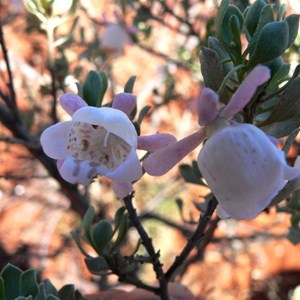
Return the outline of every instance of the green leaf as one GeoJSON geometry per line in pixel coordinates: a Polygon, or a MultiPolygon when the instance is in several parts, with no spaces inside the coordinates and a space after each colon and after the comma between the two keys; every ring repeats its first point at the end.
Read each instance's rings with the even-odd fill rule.
{"type": "Polygon", "coordinates": [[[67,284],[69,285],[65,285],[57,292],[57,296],[59,299],[66,300],[74,300],[75,294],[75,289],[73,284],[67,284]]]}
{"type": "Polygon", "coordinates": [[[217,38],[213,37],[209,37],[208,42],[208,47],[212,50],[213,50],[217,53],[219,60],[220,61],[223,69],[223,73],[226,74],[228,73],[233,66],[230,57],[228,53],[222,45],[217,38]],[[222,63],[224,61],[226,61],[226,63],[222,63]]]}
{"type": "Polygon", "coordinates": [[[80,237],[78,233],[79,232],[74,231],[70,233],[72,234],[71,235],[77,246],[82,253],[83,254],[87,257],[91,256],[86,252],[86,251],[82,245],[80,237]]]}
{"type": "Polygon", "coordinates": [[[47,300],[62,300],[57,297],[52,295],[48,295],[46,299],[47,300]]]}
{"type": "Polygon", "coordinates": [[[240,34],[244,21],[243,16],[239,9],[235,6],[229,5],[226,9],[220,28],[217,29],[218,34],[218,38],[228,51],[229,54],[234,61],[240,61],[241,57],[241,47],[240,34]]]}
{"type": "Polygon", "coordinates": [[[11,264],[7,264],[4,268],[0,274],[4,281],[5,289],[5,300],[14,300],[20,295],[19,292],[19,288],[21,279],[20,278],[23,271],[15,266],[11,264]]]}
{"type": "Polygon", "coordinates": [[[283,79],[284,81],[287,77],[289,73],[290,67],[290,65],[286,63],[282,63],[281,65],[273,75],[271,78],[271,79],[267,86],[266,90],[269,95],[272,91],[273,92],[278,89],[279,84],[281,84],[283,79]]]}
{"type": "Polygon", "coordinates": [[[204,47],[201,48],[200,54],[201,72],[203,76],[204,82],[206,87],[210,88],[215,91],[219,91],[218,90],[223,81],[224,77],[222,66],[219,59],[218,54],[214,50],[204,47]]]}
{"type": "Polygon", "coordinates": [[[83,227],[85,233],[85,237],[88,243],[93,246],[93,241],[91,233],[91,225],[95,214],[95,210],[94,207],[90,206],[89,207],[87,211],[84,216],[82,223],[82,227],[83,227]]]}
{"type": "Polygon", "coordinates": [[[140,126],[144,118],[147,114],[151,108],[151,106],[147,105],[143,107],[140,112],[138,118],[137,122],[140,126]]]}
{"type": "Polygon", "coordinates": [[[292,131],[300,126],[300,117],[298,116],[299,117],[294,117],[284,121],[279,122],[275,122],[271,124],[263,126],[260,127],[260,129],[267,133],[269,135],[278,138],[284,137],[289,135],[292,131]]]}
{"type": "Polygon", "coordinates": [[[215,24],[217,35],[220,36],[222,35],[223,27],[223,21],[230,2],[229,0],[222,0],[222,1],[218,10],[215,20],[215,24]]]}
{"type": "Polygon", "coordinates": [[[55,287],[51,282],[49,279],[44,279],[42,283],[43,283],[46,294],[46,295],[50,295],[51,294],[55,296],[57,293],[57,291],[55,287]]]}
{"type": "Polygon", "coordinates": [[[179,167],[180,172],[184,180],[187,182],[200,185],[203,185],[204,183],[195,171],[194,166],[191,166],[187,164],[181,164],[179,167]]]}
{"type": "Polygon", "coordinates": [[[127,233],[128,229],[128,216],[126,213],[122,215],[120,222],[118,233],[118,235],[116,239],[113,244],[111,249],[110,252],[111,253],[122,243],[127,233]]]}
{"type": "Polygon", "coordinates": [[[287,22],[289,29],[289,36],[287,48],[289,48],[294,42],[297,36],[299,27],[299,15],[295,14],[291,14],[284,20],[287,22]]]}
{"type": "Polygon", "coordinates": [[[255,49],[250,57],[249,61],[246,67],[249,69],[254,68],[256,65],[269,62],[278,57],[282,55],[285,51],[287,47],[288,39],[288,27],[287,22],[282,21],[280,22],[274,22],[266,24],[261,31],[259,35],[255,49]]]}
{"type": "Polygon", "coordinates": [[[266,5],[262,8],[258,23],[255,31],[251,39],[250,40],[248,45],[246,49],[243,54],[243,55],[245,58],[247,54],[250,53],[252,54],[256,44],[261,31],[265,25],[269,23],[274,22],[274,12],[273,7],[269,4],[267,5],[266,5]]]}
{"type": "Polygon", "coordinates": [[[34,269],[31,269],[24,271],[20,279],[20,295],[25,296],[31,296],[29,295],[35,296],[37,295],[39,290],[37,281],[37,277],[36,270],[34,269]]]}
{"type": "Polygon", "coordinates": [[[245,20],[245,24],[248,31],[251,37],[253,35],[257,27],[260,17],[261,12],[264,6],[266,6],[266,3],[262,0],[257,0],[251,5],[247,13],[245,20]]]}
{"type": "Polygon", "coordinates": [[[94,244],[95,247],[98,253],[99,254],[103,254],[104,249],[107,244],[111,241],[113,234],[113,232],[111,224],[106,220],[100,220],[95,226],[93,229],[93,233],[92,233],[94,244]]]}
{"type": "Polygon", "coordinates": [[[300,117],[300,77],[294,78],[296,79],[291,79],[285,88],[285,90],[281,97],[280,101],[275,107],[272,112],[271,116],[261,125],[265,125],[276,122],[284,121],[290,119],[294,117],[300,117]]]}
{"type": "Polygon", "coordinates": [[[0,299],[4,299],[3,300],[5,299],[5,292],[4,281],[2,277],[0,275],[0,299]]]}
{"type": "Polygon", "coordinates": [[[101,104],[101,99],[102,81],[100,76],[98,72],[91,70],[88,74],[84,83],[83,88],[83,98],[87,103],[88,105],[93,106],[100,106],[101,104]]]}
{"type": "Polygon", "coordinates": [[[300,228],[298,227],[293,227],[289,228],[289,230],[287,234],[287,239],[292,243],[295,245],[300,243],[300,228]]]}
{"type": "Polygon", "coordinates": [[[134,84],[136,79],[136,76],[131,76],[125,85],[124,90],[125,93],[133,93],[134,84]]]}
{"type": "Polygon", "coordinates": [[[107,76],[104,72],[100,72],[100,75],[99,73],[101,80],[101,88],[99,98],[97,105],[97,107],[100,107],[103,101],[104,97],[105,94],[108,87],[108,80],[107,76]]]}
{"type": "Polygon", "coordinates": [[[46,300],[47,296],[45,288],[45,286],[44,282],[41,282],[39,285],[38,289],[38,293],[34,300],[46,300]]]}
{"type": "Polygon", "coordinates": [[[98,275],[108,271],[110,268],[107,262],[104,257],[100,256],[95,258],[89,257],[85,258],[85,262],[88,269],[92,274],[94,274],[98,275]]]}
{"type": "Polygon", "coordinates": [[[122,217],[126,209],[124,206],[120,207],[116,212],[114,218],[114,229],[113,234],[115,234],[115,233],[118,229],[120,225],[122,217]]]}

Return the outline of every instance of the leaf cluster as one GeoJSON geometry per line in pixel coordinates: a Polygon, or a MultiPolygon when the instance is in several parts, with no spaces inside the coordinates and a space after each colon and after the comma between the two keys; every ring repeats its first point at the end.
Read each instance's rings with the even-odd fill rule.
{"type": "Polygon", "coordinates": [[[293,13],[285,18],[285,5],[268,4],[262,0],[257,0],[242,12],[238,7],[230,4],[228,0],[223,0],[215,20],[216,36],[209,37],[207,47],[202,47],[200,53],[201,69],[205,85],[219,93],[221,103],[227,103],[247,74],[259,64],[268,66],[271,71],[271,78],[265,86],[258,90],[242,113],[245,122],[254,123],[267,133],[276,137],[285,136],[300,125],[299,97],[300,93],[299,68],[290,76],[290,65],[284,62],[284,53],[294,42],[297,36],[299,25],[299,16],[293,13]],[[243,47],[243,40],[247,40],[247,46],[243,47]]]}
{"type": "Polygon", "coordinates": [[[81,295],[79,291],[74,288],[74,285],[70,284],[63,286],[61,289],[57,290],[50,280],[47,279],[42,281],[39,283],[37,279],[37,273],[35,269],[30,269],[23,271],[17,267],[11,264],[7,264],[3,269],[0,274],[0,299],[13,300],[60,300],[58,299],[67,300],[84,300],[85,298],[81,295]]]}

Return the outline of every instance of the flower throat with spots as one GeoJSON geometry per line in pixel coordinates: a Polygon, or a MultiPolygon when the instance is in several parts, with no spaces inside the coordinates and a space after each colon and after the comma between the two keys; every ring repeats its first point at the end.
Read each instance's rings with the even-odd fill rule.
{"type": "Polygon", "coordinates": [[[114,134],[108,131],[103,127],[97,125],[93,125],[83,122],[74,122],[74,124],[70,131],[67,149],[74,158],[78,160],[88,160],[97,164],[106,166],[110,171],[115,169],[126,160],[131,149],[131,146],[121,138],[114,134]]]}

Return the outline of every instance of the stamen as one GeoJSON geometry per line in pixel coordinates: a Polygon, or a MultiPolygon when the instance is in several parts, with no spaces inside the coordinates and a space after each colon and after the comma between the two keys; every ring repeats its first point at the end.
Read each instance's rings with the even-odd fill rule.
{"type": "Polygon", "coordinates": [[[108,130],[107,132],[104,139],[104,144],[103,142],[104,147],[107,147],[108,138],[110,133],[108,130]]]}

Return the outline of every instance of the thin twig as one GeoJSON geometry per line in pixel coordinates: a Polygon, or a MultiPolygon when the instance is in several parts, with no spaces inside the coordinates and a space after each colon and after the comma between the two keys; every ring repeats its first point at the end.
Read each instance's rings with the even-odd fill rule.
{"type": "Polygon", "coordinates": [[[12,137],[8,137],[0,136],[0,141],[7,143],[12,144],[22,145],[27,147],[31,149],[34,148],[38,149],[39,148],[41,147],[39,143],[35,141],[36,142],[31,141],[27,141],[22,139],[12,137]]]}
{"type": "Polygon", "coordinates": [[[188,228],[185,226],[179,224],[165,217],[152,212],[146,212],[148,213],[141,214],[140,219],[146,219],[144,220],[151,219],[149,220],[153,219],[161,222],[177,230],[183,234],[185,236],[191,236],[193,232],[193,231],[188,228]]]}
{"type": "Polygon", "coordinates": [[[133,192],[129,195],[122,199],[128,212],[129,218],[132,223],[138,232],[141,238],[142,242],[146,249],[149,255],[152,259],[153,268],[160,285],[160,287],[156,293],[164,300],[169,300],[168,292],[167,285],[168,287],[168,282],[163,271],[161,261],[160,263],[159,256],[160,256],[159,251],[157,253],[155,250],[151,239],[146,231],[140,222],[137,214],[132,202],[133,196],[133,192]]]}
{"type": "Polygon", "coordinates": [[[8,86],[10,95],[10,99],[9,106],[10,108],[13,112],[17,121],[19,121],[18,106],[17,107],[16,95],[14,86],[13,77],[10,65],[10,61],[8,55],[8,53],[4,37],[3,30],[2,21],[0,18],[0,43],[3,56],[6,67],[8,78],[8,86]]]}
{"type": "Polygon", "coordinates": [[[208,202],[208,203],[206,211],[203,215],[200,215],[198,225],[192,236],[187,241],[186,245],[182,251],[179,255],[180,256],[176,256],[175,260],[168,270],[165,275],[167,279],[167,280],[171,280],[176,276],[179,269],[183,264],[193,249],[199,242],[204,236],[205,231],[217,206],[217,201],[215,197],[208,202]]]}

